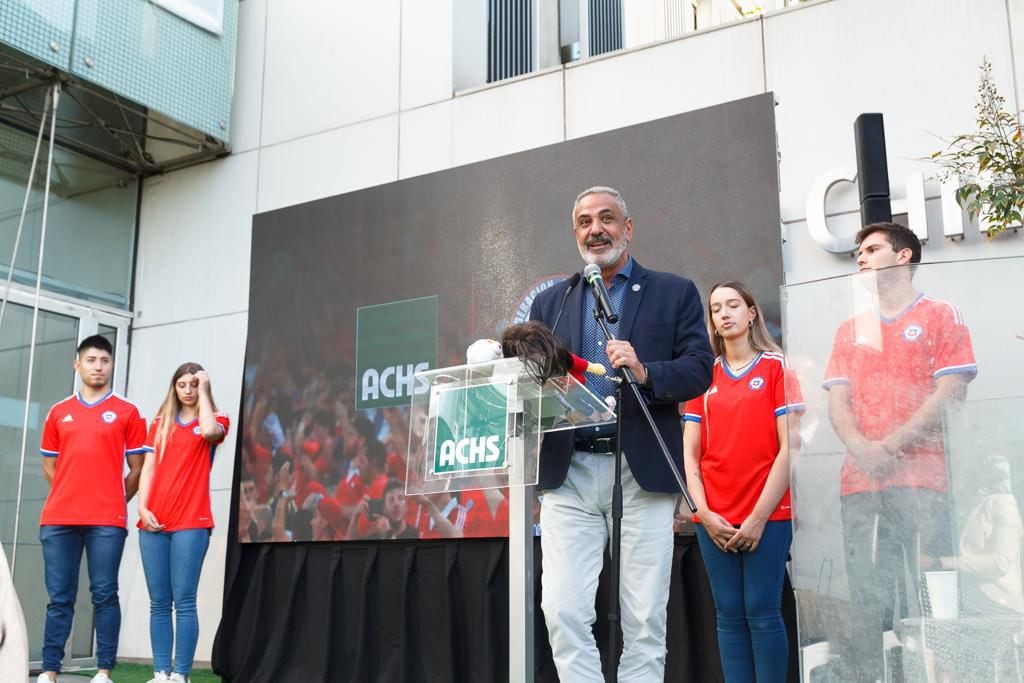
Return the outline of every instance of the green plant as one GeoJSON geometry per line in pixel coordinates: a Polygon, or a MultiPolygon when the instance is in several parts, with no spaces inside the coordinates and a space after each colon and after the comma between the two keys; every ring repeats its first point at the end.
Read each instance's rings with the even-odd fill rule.
{"type": "Polygon", "coordinates": [[[951,139],[946,149],[932,154],[931,158],[943,167],[942,180],[954,179],[961,183],[955,197],[973,221],[984,213],[988,222],[990,238],[1012,227],[1020,226],[1024,215],[1024,136],[1020,118],[1005,111],[1005,99],[1000,95],[992,77],[990,62],[985,58],[981,65],[976,108],[977,127],[975,131],[958,135],[951,139]]]}

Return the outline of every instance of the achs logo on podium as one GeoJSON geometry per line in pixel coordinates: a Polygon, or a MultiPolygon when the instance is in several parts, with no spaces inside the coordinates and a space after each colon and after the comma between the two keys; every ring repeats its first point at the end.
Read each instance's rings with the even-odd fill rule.
{"type": "Polygon", "coordinates": [[[508,385],[501,382],[451,389],[435,388],[431,399],[436,417],[436,429],[431,470],[433,474],[450,474],[460,472],[501,469],[507,467],[506,446],[508,401],[508,385]]]}

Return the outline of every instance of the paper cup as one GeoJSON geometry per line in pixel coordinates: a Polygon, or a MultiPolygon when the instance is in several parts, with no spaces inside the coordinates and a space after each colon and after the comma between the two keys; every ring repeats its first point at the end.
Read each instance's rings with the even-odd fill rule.
{"type": "Polygon", "coordinates": [[[935,619],[957,619],[959,615],[958,592],[958,572],[954,570],[925,571],[925,583],[931,612],[930,616],[935,619]]]}

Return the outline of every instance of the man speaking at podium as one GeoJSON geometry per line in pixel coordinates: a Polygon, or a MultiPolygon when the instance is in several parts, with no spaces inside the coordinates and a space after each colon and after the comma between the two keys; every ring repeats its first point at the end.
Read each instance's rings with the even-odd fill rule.
{"type": "MultiPolygon", "coordinates": [[[[538,486],[542,493],[542,603],[556,667],[561,681],[603,681],[600,658],[591,629],[596,617],[595,597],[605,549],[610,537],[615,454],[620,440],[624,454],[620,605],[623,645],[617,680],[650,682],[664,680],[666,616],[673,545],[673,512],[679,488],[632,394],[623,391],[621,434],[616,435],[614,425],[545,434],[541,449],[538,486]]],[[[640,386],[662,437],[681,472],[681,434],[677,404],[703,394],[711,382],[713,360],[697,289],[690,280],[672,274],[645,269],[628,254],[634,228],[621,193],[608,187],[591,187],[577,197],[572,214],[574,236],[584,262],[597,265],[618,323],[608,325],[615,340],[607,342],[592,314],[596,298],[589,285],[575,277],[541,292],[533,303],[530,318],[546,323],[574,354],[612,369],[629,367],[640,386]]],[[[586,387],[599,396],[613,396],[616,386],[609,379],[590,375],[586,387]]]]}

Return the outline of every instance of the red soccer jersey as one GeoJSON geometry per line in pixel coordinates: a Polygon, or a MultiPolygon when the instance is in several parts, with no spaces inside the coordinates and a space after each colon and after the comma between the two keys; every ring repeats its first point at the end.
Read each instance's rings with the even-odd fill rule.
{"type": "MultiPolygon", "coordinates": [[[[970,381],[978,373],[969,332],[956,306],[921,294],[908,308],[892,319],[881,317],[877,312],[865,313],[844,322],[837,331],[824,382],[825,389],[842,384],[849,385],[851,406],[860,431],[868,440],[881,440],[908,420],[936,389],[936,379],[947,374],[964,374],[970,381]]],[[[847,453],[841,474],[841,495],[877,491],[896,486],[927,488],[941,492],[947,489],[944,444],[940,436],[905,449],[893,470],[883,479],[874,478],[859,468],[851,455],[847,453]]]]}
{"type": "Polygon", "coordinates": [[[357,469],[352,468],[337,486],[334,497],[341,506],[351,506],[358,505],[362,500],[366,492],[366,487],[357,469]]]}
{"type": "MultiPolygon", "coordinates": [[[[365,490],[364,494],[367,498],[374,499],[383,499],[384,495],[384,490],[389,480],[386,474],[382,473],[375,478],[365,490]]],[[[360,514],[357,524],[357,536],[364,537],[374,531],[374,524],[364,516],[360,514]]]]}
{"type": "MultiPolygon", "coordinates": [[[[712,382],[706,394],[687,402],[683,420],[700,423],[701,429],[702,452],[700,466],[708,507],[737,527],[751,514],[764,487],[780,448],[776,418],[789,412],[801,412],[804,407],[798,384],[786,370],[784,358],[779,353],[767,352],[759,355],[750,368],[735,376],[718,358],[714,365],[712,382]]],[[[790,495],[788,489],[769,518],[774,521],[791,519],[790,495]]]]}
{"type": "MultiPolygon", "coordinates": [[[[229,417],[223,413],[216,413],[215,418],[222,431],[220,438],[215,441],[208,441],[202,437],[197,418],[185,424],[177,420],[168,433],[162,452],[154,452],[146,457],[155,457],[156,461],[146,505],[166,531],[200,528],[212,528],[214,524],[211,508],[209,476],[216,448],[226,438],[230,425],[229,417]]],[[[146,448],[153,452],[161,419],[157,416],[152,423],[146,441],[146,448]]],[[[137,527],[144,528],[140,520],[137,527]]]]}
{"type": "Polygon", "coordinates": [[[471,506],[464,531],[465,537],[507,537],[509,532],[509,505],[507,496],[502,497],[492,515],[486,495],[481,489],[462,492],[464,506],[471,506]]]}
{"type": "MultiPolygon", "coordinates": [[[[457,530],[463,530],[467,523],[467,518],[472,505],[467,506],[461,505],[456,497],[452,496],[443,509],[440,510],[441,514],[446,517],[457,530]]],[[[435,519],[422,503],[418,509],[417,525],[419,530],[419,539],[440,539],[444,537],[436,527],[435,519]]]]}
{"type": "Polygon", "coordinates": [[[42,456],[56,457],[56,467],[52,486],[43,508],[40,525],[126,526],[126,504],[124,486],[124,459],[128,455],[145,453],[146,422],[134,404],[115,394],[110,393],[95,403],[88,404],[77,394],[60,401],[51,408],[45,422],[40,449],[42,456]]]}

